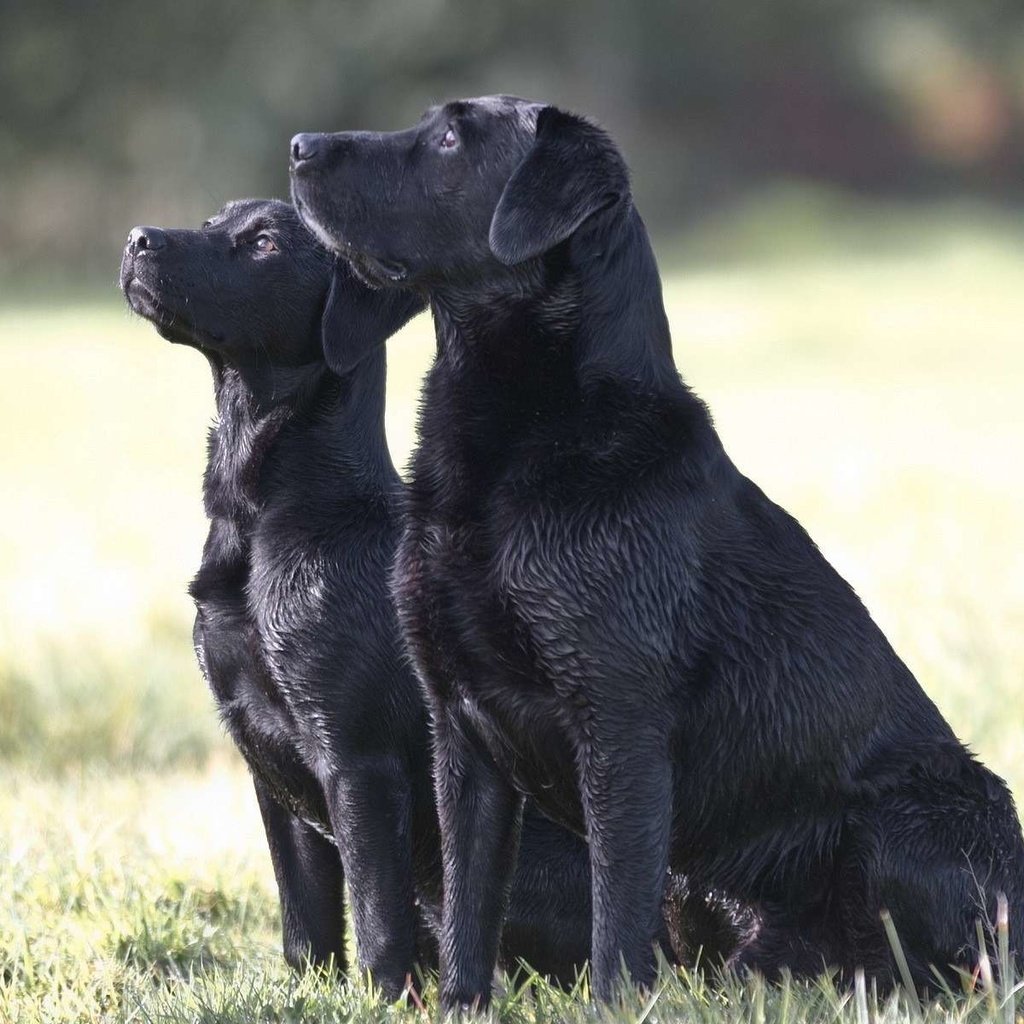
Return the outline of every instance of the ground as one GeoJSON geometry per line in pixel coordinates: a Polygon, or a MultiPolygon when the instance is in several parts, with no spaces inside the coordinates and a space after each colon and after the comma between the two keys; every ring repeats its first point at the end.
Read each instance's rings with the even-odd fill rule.
{"type": "MultiPolygon", "coordinates": [[[[192,656],[186,582],[196,566],[204,530],[199,491],[205,425],[213,412],[209,374],[201,357],[163,341],[108,294],[59,305],[29,296],[0,308],[0,412],[4,488],[0,523],[0,1021],[384,1020],[417,1013],[381,1004],[366,987],[291,976],[281,963],[273,881],[248,776],[218,728],[192,656]]],[[[666,298],[681,372],[709,403],[733,459],[774,498],[795,514],[857,591],[961,736],[1024,796],[1024,414],[1021,409],[1024,380],[1024,241],[1012,230],[953,216],[897,245],[877,230],[870,241],[710,266],[684,259],[666,274],[666,298]]],[[[912,1019],[910,1001],[866,1009],[828,986],[766,990],[754,984],[713,994],[692,978],[667,976],[653,1004],[639,997],[606,1014],[541,986],[498,1000],[504,1020],[859,1021],[912,1019]]],[[[432,351],[429,320],[421,316],[391,346],[388,430],[400,464],[411,446],[417,383],[432,351]]],[[[929,1018],[1013,1021],[1012,1008],[985,994],[927,1010],[929,1018]]]]}

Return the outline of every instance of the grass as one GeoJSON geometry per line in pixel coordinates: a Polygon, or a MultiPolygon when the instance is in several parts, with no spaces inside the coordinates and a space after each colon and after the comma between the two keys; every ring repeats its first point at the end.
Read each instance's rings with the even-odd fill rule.
{"type": "MultiPolygon", "coordinates": [[[[249,779],[217,726],[190,648],[191,605],[184,593],[205,533],[198,486],[212,401],[206,364],[192,352],[169,346],[107,295],[56,308],[32,301],[0,307],[0,400],[5,490],[0,509],[0,990],[0,1021],[380,1021],[417,1015],[382,1003],[362,984],[340,985],[313,975],[294,978],[280,960],[275,890],[249,779]]],[[[958,731],[1024,798],[1024,473],[1024,344],[1024,242],[1012,224],[955,215],[898,244],[882,230],[875,245],[861,228],[853,245],[817,246],[706,267],[691,259],[666,276],[666,297],[682,372],[710,404],[728,448],[742,468],[803,521],[828,556],[854,584],[896,646],[958,731]]],[[[537,984],[499,997],[496,1015],[509,1022],[682,1020],[720,1024],[910,1022],[916,1015],[907,997],[877,1007],[822,984],[774,989],[750,983],[712,992],[699,977],[664,975],[652,1003],[637,995],[610,1012],[537,984]]],[[[421,317],[391,346],[388,429],[399,463],[411,448],[416,385],[431,353],[430,324],[421,317]]],[[[927,1021],[1011,1023],[1010,1004],[992,990],[925,1007],[927,1021]]]]}
{"type": "MultiPolygon", "coordinates": [[[[277,911],[259,823],[244,773],[219,761],[201,775],[176,772],[111,777],[89,771],[55,779],[28,779],[18,773],[0,795],[3,851],[0,865],[0,1021],[61,1021],[190,1022],[371,1022],[422,1019],[417,1011],[386,1004],[363,982],[342,984],[313,972],[297,978],[287,970],[277,950],[277,911]]],[[[510,1023],[685,1021],[712,1024],[906,1024],[920,1019],[917,1005],[903,993],[880,1003],[865,992],[863,1004],[825,978],[818,983],[774,988],[752,981],[713,988],[698,974],[664,970],[652,997],[633,993],[612,1009],[595,1008],[579,997],[586,992],[563,994],[535,980],[524,988],[506,983],[496,998],[494,1017],[510,1023]]],[[[976,987],[971,996],[944,997],[923,1008],[927,1024],[1014,1024],[1003,1011],[1010,1004],[996,988],[976,987]]],[[[435,1006],[432,984],[424,995],[435,1006]]]]}

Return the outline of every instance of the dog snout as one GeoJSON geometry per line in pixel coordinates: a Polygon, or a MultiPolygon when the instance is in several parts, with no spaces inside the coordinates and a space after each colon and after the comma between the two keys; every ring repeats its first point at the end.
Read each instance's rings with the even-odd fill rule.
{"type": "Polygon", "coordinates": [[[291,162],[293,168],[311,165],[317,161],[323,151],[322,136],[314,133],[301,133],[294,136],[291,141],[291,162]]]}
{"type": "Polygon", "coordinates": [[[130,254],[134,256],[143,251],[151,251],[158,250],[164,247],[167,241],[165,233],[160,228],[149,226],[136,226],[129,233],[126,247],[130,254]]]}

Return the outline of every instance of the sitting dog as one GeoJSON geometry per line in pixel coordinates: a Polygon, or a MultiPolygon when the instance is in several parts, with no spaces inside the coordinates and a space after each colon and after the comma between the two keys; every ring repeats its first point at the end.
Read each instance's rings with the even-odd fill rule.
{"type": "Polygon", "coordinates": [[[666,868],[685,873],[693,891],[715,890],[753,909],[758,920],[728,960],[736,968],[811,975],[830,965],[892,982],[894,963],[879,914],[890,910],[916,983],[927,986],[975,959],[975,918],[992,912],[999,891],[1009,896],[1015,942],[1024,938],[1024,843],[1008,788],[965,749],[857,599],[798,523],[738,472],[724,451],[706,408],[677,376],[655,258],[631,195],[625,162],[605,131],[557,108],[506,97],[487,97],[434,107],[405,132],[298,135],[292,142],[292,194],[307,224],[378,287],[413,286],[428,291],[437,330],[437,358],[427,380],[395,584],[404,631],[431,697],[446,888],[442,941],[442,995],[447,1006],[487,999],[522,793],[590,841],[593,903],[592,989],[610,997],[625,965],[635,982],[650,984],[666,868]]]}
{"type": "MultiPolygon", "coordinates": [[[[389,997],[399,995],[415,965],[437,962],[431,931],[440,921],[441,861],[426,708],[402,649],[387,578],[398,536],[401,483],[389,456],[384,431],[385,339],[422,308],[424,301],[411,293],[370,290],[318,245],[285,202],[248,200],[231,203],[198,230],[132,229],[124,252],[120,283],[132,310],[152,321],[163,338],[201,350],[212,366],[218,418],[210,436],[204,495],[210,530],[191,593],[196,602],[195,649],[225,724],[251,769],[279,889],[285,957],[294,967],[306,960],[345,967],[343,880],[348,881],[359,962],[389,997]]],[[[582,842],[528,807],[502,960],[511,968],[522,958],[542,973],[570,983],[590,952],[590,891],[587,852],[582,842]]]]}

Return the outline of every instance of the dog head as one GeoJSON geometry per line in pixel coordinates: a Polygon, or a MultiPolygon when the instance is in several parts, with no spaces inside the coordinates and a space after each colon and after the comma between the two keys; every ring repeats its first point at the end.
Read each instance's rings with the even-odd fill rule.
{"type": "Polygon", "coordinates": [[[326,360],[337,373],[344,373],[422,308],[423,300],[410,292],[375,292],[354,278],[349,268],[335,259],[305,228],[291,205],[275,200],[240,200],[229,203],[198,229],[133,228],[128,237],[121,262],[120,285],[132,310],[154,323],[159,333],[170,341],[193,346],[226,363],[241,365],[264,361],[278,367],[295,367],[326,360]]]}
{"type": "Polygon", "coordinates": [[[361,277],[376,285],[458,283],[504,272],[553,250],[603,214],[623,209],[629,199],[628,171],[619,152],[607,133],[585,120],[550,106],[505,96],[455,101],[429,110],[414,128],[392,133],[351,132],[297,135],[291,142],[292,195],[302,217],[323,242],[348,259],[361,277]]]}

